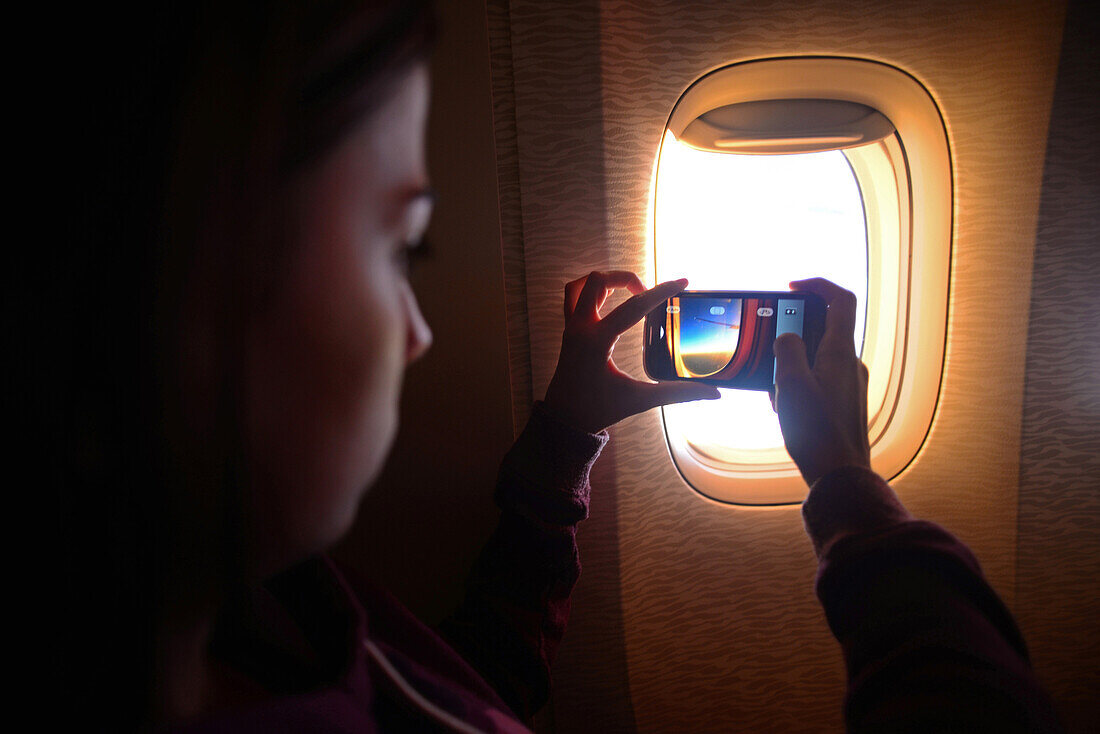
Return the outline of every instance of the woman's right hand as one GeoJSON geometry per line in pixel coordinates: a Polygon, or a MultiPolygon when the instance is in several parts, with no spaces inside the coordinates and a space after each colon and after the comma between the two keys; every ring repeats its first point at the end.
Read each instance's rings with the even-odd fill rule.
{"type": "Polygon", "coordinates": [[[795,334],[783,334],[773,344],[776,358],[775,406],[786,446],[808,486],[833,470],[849,466],[870,468],[867,416],[867,369],[856,355],[853,338],[857,301],[853,294],[826,280],[815,278],[790,283],[792,290],[814,293],[828,304],[825,331],[816,353],[813,369],[809,366],[804,342],[795,334]]]}

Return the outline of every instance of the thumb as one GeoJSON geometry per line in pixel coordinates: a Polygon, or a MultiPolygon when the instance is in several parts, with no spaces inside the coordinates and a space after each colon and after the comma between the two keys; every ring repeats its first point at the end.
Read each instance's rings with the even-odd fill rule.
{"type": "Polygon", "coordinates": [[[646,409],[664,405],[700,400],[713,400],[721,398],[721,394],[717,388],[711,385],[700,383],[683,381],[646,384],[641,397],[646,409]]]}

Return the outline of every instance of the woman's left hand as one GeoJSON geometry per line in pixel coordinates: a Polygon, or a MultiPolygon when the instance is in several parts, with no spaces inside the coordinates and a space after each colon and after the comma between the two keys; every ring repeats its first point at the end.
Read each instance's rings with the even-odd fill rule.
{"type": "Polygon", "coordinates": [[[638,380],[621,371],[612,360],[612,352],[620,336],[662,302],[684,290],[688,280],[667,281],[647,290],[636,274],[624,271],[595,272],[567,284],[565,288],[565,325],[559,361],[545,397],[545,408],[562,422],[589,433],[596,433],[627,417],[660,405],[721,397],[714,386],[685,381],[654,383],[638,380]],[[626,288],[634,295],[604,317],[600,316],[600,310],[610,293],[618,288],[626,288]]]}

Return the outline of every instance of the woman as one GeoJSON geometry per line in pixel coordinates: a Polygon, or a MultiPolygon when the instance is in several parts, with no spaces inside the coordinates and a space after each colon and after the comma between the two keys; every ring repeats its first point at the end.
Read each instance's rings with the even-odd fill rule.
{"type": "Polygon", "coordinates": [[[210,722],[218,712],[245,712],[232,726],[269,730],[286,716],[311,729],[340,704],[325,698],[288,715],[271,697],[342,686],[375,703],[361,718],[335,719],[340,726],[417,726],[455,711],[485,730],[518,728],[546,698],[548,658],[561,631],[577,566],[572,526],[586,514],[587,470],[605,439],[603,427],[655,404],[718,395],[712,387],[636,383],[607,362],[615,336],[683,285],[682,281],[646,292],[636,276],[616,272],[569,286],[574,328],[550,397],[506,462],[498,498],[503,516],[461,610],[443,628],[480,673],[381,592],[352,591],[338,570],[316,557],[344,535],[393,442],[403,370],[428,348],[431,339],[406,276],[429,219],[432,199],[423,156],[433,18],[426,2],[274,4],[262,12],[219,7],[154,11],[139,35],[118,46],[97,33],[96,78],[113,80],[117,93],[88,146],[102,155],[89,170],[99,177],[82,233],[96,255],[72,269],[67,340],[79,369],[66,374],[71,444],[63,442],[68,534],[85,527],[108,556],[72,554],[73,597],[102,600],[95,628],[105,632],[65,646],[91,705],[147,723],[210,722]],[[601,321],[596,313],[610,289],[625,286],[640,295],[601,321]],[[504,584],[504,559],[523,571],[524,588],[504,584]],[[293,599],[308,598],[305,611],[291,609],[293,599]],[[102,56],[124,51],[113,67],[102,56]]]}
{"type": "MultiPolygon", "coordinates": [[[[496,494],[502,520],[472,572],[467,598],[437,634],[421,625],[384,592],[350,580],[321,554],[347,531],[394,438],[403,370],[429,347],[431,337],[405,276],[429,220],[432,198],[422,156],[433,20],[425,2],[273,3],[258,12],[219,6],[153,10],[137,37],[97,32],[83,84],[98,91],[83,142],[95,157],[89,166],[79,250],[72,251],[55,332],[58,399],[43,405],[64,431],[56,438],[66,535],[70,538],[68,598],[81,600],[81,623],[64,646],[61,670],[70,701],[87,721],[179,731],[520,731],[547,697],[550,661],[567,619],[569,593],[578,571],[574,525],[587,515],[588,473],[614,422],[657,405],[719,396],[714,388],[687,383],[647,384],[621,373],[609,358],[617,337],[687,282],[668,282],[649,290],[630,272],[593,273],[565,286],[566,329],[558,368],[533,418],[505,460],[496,494]],[[635,295],[609,314],[600,308],[615,287],[635,295]]],[[[870,472],[866,432],[866,377],[850,343],[855,299],[826,281],[795,283],[830,302],[828,332],[811,373],[797,338],[778,340],[777,406],[789,450],[814,490],[807,504],[807,528],[822,555],[859,540],[858,560],[875,550],[875,538],[913,535],[913,522],[885,483],[870,472]]],[[[1016,655],[1013,625],[976,575],[986,617],[1016,655]]]]}

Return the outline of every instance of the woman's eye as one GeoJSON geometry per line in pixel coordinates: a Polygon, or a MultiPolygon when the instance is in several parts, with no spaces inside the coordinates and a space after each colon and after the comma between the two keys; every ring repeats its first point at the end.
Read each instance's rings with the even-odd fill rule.
{"type": "Polygon", "coordinates": [[[403,243],[398,249],[396,253],[396,257],[399,265],[406,274],[411,271],[415,263],[431,256],[431,247],[427,240],[422,238],[418,240],[403,243]]]}

